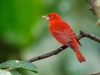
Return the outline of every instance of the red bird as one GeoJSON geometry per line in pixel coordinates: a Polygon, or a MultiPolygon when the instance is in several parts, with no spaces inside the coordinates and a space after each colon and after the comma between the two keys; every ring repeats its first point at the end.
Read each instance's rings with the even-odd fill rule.
{"type": "Polygon", "coordinates": [[[69,47],[72,49],[73,49],[74,52],[77,58],[80,63],[83,62],[85,62],[86,61],[84,57],[81,53],[78,47],[78,42],[80,46],[81,45],[74,33],[69,25],[61,19],[59,15],[55,13],[51,13],[46,16],[41,16],[44,18],[48,21],[49,25],[49,31],[54,38],[61,44],[69,47]]]}

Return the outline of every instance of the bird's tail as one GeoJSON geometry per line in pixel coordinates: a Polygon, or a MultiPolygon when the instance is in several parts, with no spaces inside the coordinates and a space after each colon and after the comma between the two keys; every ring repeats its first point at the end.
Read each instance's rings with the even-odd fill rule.
{"type": "Polygon", "coordinates": [[[74,52],[79,62],[81,63],[86,61],[85,57],[82,55],[79,49],[75,49],[74,52]]]}

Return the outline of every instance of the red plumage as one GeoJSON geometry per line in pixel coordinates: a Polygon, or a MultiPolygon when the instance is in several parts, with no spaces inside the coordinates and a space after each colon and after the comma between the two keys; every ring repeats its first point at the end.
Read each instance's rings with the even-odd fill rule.
{"type": "Polygon", "coordinates": [[[80,63],[83,62],[85,62],[86,61],[84,57],[79,50],[78,45],[78,43],[81,45],[79,41],[77,39],[73,31],[72,31],[70,26],[65,22],[61,20],[60,16],[55,13],[51,13],[46,16],[42,16],[47,19],[49,23],[49,31],[54,38],[61,44],[67,46],[68,46],[73,49],[75,54],[77,58],[80,63]]]}

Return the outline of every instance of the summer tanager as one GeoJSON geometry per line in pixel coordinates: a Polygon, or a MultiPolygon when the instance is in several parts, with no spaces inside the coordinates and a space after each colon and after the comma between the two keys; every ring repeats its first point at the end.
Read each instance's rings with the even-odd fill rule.
{"type": "Polygon", "coordinates": [[[60,44],[70,47],[72,49],[73,49],[74,52],[77,58],[80,63],[83,62],[85,62],[86,61],[84,57],[81,53],[78,47],[78,42],[80,46],[81,45],[79,41],[74,33],[69,25],[70,24],[68,24],[62,20],[58,14],[54,13],[51,13],[45,16],[41,16],[44,18],[48,21],[49,25],[49,29],[48,27],[50,34],[51,32],[51,34],[60,44]]]}

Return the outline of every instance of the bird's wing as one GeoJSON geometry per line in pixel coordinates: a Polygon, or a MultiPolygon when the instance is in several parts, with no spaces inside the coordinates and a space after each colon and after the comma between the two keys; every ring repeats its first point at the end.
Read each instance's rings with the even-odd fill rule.
{"type": "Polygon", "coordinates": [[[82,46],[75,34],[72,30],[71,30],[74,35],[75,38],[79,45],[82,46]]]}
{"type": "MultiPolygon", "coordinates": [[[[64,45],[69,45],[67,44],[73,41],[73,39],[71,35],[68,30],[64,30],[62,31],[52,31],[51,34],[55,37],[57,41],[64,45]]],[[[71,47],[71,46],[70,45],[70,47],[71,47]]]]}

